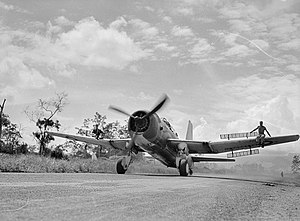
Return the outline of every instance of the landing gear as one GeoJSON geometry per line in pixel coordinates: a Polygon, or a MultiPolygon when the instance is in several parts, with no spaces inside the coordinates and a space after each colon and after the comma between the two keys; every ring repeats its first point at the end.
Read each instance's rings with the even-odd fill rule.
{"type": "Polygon", "coordinates": [[[119,159],[116,164],[116,170],[118,174],[125,174],[125,173],[127,170],[127,168],[125,169],[122,164],[123,159],[119,159]]]}
{"type": "Polygon", "coordinates": [[[178,146],[178,151],[176,159],[176,167],[178,168],[180,175],[181,176],[185,176],[192,175],[193,173],[192,169],[194,165],[194,163],[191,155],[189,155],[189,151],[188,147],[186,143],[180,143],[178,146]]]}
{"type": "Polygon", "coordinates": [[[182,159],[179,164],[179,170],[180,176],[188,176],[190,168],[189,167],[187,160],[183,159],[182,159]]]}
{"type": "Polygon", "coordinates": [[[119,159],[116,164],[116,170],[118,174],[125,174],[125,173],[127,170],[132,161],[132,159],[131,154],[127,156],[122,158],[123,159],[119,159]]]}

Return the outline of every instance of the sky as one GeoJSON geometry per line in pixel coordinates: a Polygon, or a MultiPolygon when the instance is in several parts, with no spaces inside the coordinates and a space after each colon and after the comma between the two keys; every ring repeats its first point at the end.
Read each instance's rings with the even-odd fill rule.
{"type": "MultiPolygon", "coordinates": [[[[79,0],[39,0],[0,0],[0,100],[7,99],[4,112],[10,116],[11,121],[22,126],[24,139],[29,143],[35,143],[31,135],[36,126],[23,113],[27,106],[33,107],[40,98],[45,99],[54,97],[56,93],[64,92],[68,94],[68,105],[56,116],[62,124],[61,132],[76,133],[75,127],[81,126],[84,118],[92,118],[96,111],[107,116],[108,121],[125,121],[126,117],[108,110],[108,105],[115,105],[131,113],[141,109],[150,110],[164,93],[171,99],[164,109],[157,114],[167,118],[181,137],[184,139],[188,120],[194,124],[194,138],[198,140],[213,141],[218,140],[221,133],[250,132],[262,119],[272,136],[290,134],[299,134],[300,128],[300,15],[300,2],[291,0],[264,0],[242,1],[200,0],[162,0],[144,1],[112,0],[108,1],[96,0],[83,1],[79,0]]],[[[273,151],[300,153],[299,141],[291,144],[272,147],[273,151]]]]}

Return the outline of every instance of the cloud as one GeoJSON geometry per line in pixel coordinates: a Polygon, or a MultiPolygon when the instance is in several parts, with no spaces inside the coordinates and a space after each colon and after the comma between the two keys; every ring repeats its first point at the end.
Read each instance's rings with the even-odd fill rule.
{"type": "Polygon", "coordinates": [[[195,140],[208,141],[216,141],[221,133],[224,132],[221,128],[217,127],[215,127],[212,123],[208,123],[203,117],[201,117],[199,123],[194,129],[194,138],[195,140]]]}
{"type": "Polygon", "coordinates": [[[168,16],[164,16],[163,19],[165,21],[171,24],[173,23],[173,22],[172,18],[168,16]]]}
{"type": "Polygon", "coordinates": [[[300,102],[297,95],[300,93],[300,80],[294,75],[276,76],[272,76],[265,78],[261,75],[251,75],[251,76],[239,78],[231,82],[218,86],[216,90],[220,100],[225,102],[219,102],[216,106],[216,108],[224,109],[226,100],[226,106],[230,107],[231,117],[230,123],[225,128],[225,132],[241,131],[253,129],[254,125],[260,120],[266,121],[270,125],[272,125],[272,130],[274,135],[290,133],[297,133],[300,129],[300,102]]]}
{"type": "Polygon", "coordinates": [[[16,97],[21,97],[22,93],[25,93],[26,90],[39,89],[47,87],[53,87],[55,84],[55,82],[49,78],[43,75],[37,70],[24,64],[22,60],[16,57],[8,57],[1,59],[0,66],[0,76],[1,80],[0,85],[0,93],[1,97],[9,97],[12,101],[16,97]]]}
{"type": "Polygon", "coordinates": [[[207,42],[207,40],[203,38],[201,38],[197,40],[197,42],[189,52],[191,53],[191,57],[193,60],[197,62],[197,61],[202,60],[209,57],[208,54],[214,50],[215,48],[207,42]]]}
{"type": "Polygon", "coordinates": [[[192,16],[194,15],[193,8],[191,7],[179,7],[175,9],[174,14],[186,16],[192,16]]]}
{"type": "Polygon", "coordinates": [[[222,55],[230,57],[246,57],[254,54],[254,51],[248,48],[247,46],[243,45],[236,45],[232,47],[227,50],[226,52],[222,53],[222,55]]]}
{"type": "Polygon", "coordinates": [[[239,20],[229,20],[228,22],[231,26],[231,30],[234,32],[248,32],[252,30],[252,29],[249,23],[247,22],[249,21],[239,20]]]}
{"type": "Polygon", "coordinates": [[[63,16],[60,16],[56,18],[55,17],[54,21],[57,25],[62,26],[71,26],[75,25],[75,22],[74,21],[70,21],[70,20],[63,16]]]}
{"type": "Polygon", "coordinates": [[[154,38],[159,34],[159,30],[155,27],[151,26],[150,23],[144,21],[140,19],[131,19],[128,23],[133,26],[134,30],[134,37],[140,37],[144,39],[150,39],[154,38]]]}
{"type": "MultiPolygon", "coordinates": [[[[292,109],[289,101],[287,97],[280,95],[269,100],[263,105],[256,105],[245,111],[243,116],[228,123],[224,131],[229,133],[236,132],[248,132],[253,129],[257,126],[259,121],[263,120],[265,125],[272,136],[276,136],[292,134],[299,134],[299,126],[300,120],[295,114],[295,110],[292,109]]],[[[299,152],[296,143],[284,145],[287,147],[285,150],[291,152],[295,151],[299,152]]],[[[280,146],[276,146],[271,148],[274,150],[279,150],[283,148],[280,146]]]]}
{"type": "Polygon", "coordinates": [[[12,5],[8,5],[2,2],[0,2],[0,8],[8,11],[14,10],[16,8],[12,5]]]}
{"type": "Polygon", "coordinates": [[[93,18],[87,18],[75,23],[64,17],[61,16],[54,19],[53,24],[49,21],[39,32],[19,29],[17,30],[0,25],[0,52],[1,96],[6,89],[12,96],[21,90],[27,91],[44,88],[55,87],[55,81],[61,79],[58,77],[70,77],[75,73],[79,66],[91,68],[106,68],[116,70],[123,70],[133,62],[143,58],[147,55],[126,33],[112,28],[103,28],[100,23],[93,18]]]}
{"type": "Polygon", "coordinates": [[[169,52],[170,52],[176,49],[176,47],[172,46],[170,46],[166,43],[162,43],[155,45],[155,49],[158,49],[162,51],[169,52]]]}
{"type": "Polygon", "coordinates": [[[8,11],[13,11],[23,13],[27,13],[29,12],[25,10],[15,6],[14,5],[6,4],[0,1],[0,9],[2,9],[8,11]]]}
{"type": "Polygon", "coordinates": [[[292,64],[290,65],[289,65],[286,67],[287,69],[297,73],[298,75],[300,72],[300,65],[298,64],[292,64]]]}
{"type": "Polygon", "coordinates": [[[183,94],[184,91],[181,89],[173,89],[173,92],[174,94],[179,96],[183,94]]]}
{"type": "Polygon", "coordinates": [[[136,61],[146,56],[146,53],[136,45],[132,39],[124,32],[120,32],[114,29],[106,29],[102,27],[98,21],[91,17],[79,21],[72,30],[61,34],[56,41],[55,44],[61,52],[61,56],[66,60],[73,64],[78,64],[93,67],[100,67],[116,69],[120,70],[128,66],[131,62],[136,61]]]}
{"type": "Polygon", "coordinates": [[[127,26],[128,22],[126,21],[124,17],[120,16],[122,17],[120,17],[116,20],[112,22],[109,26],[112,30],[113,29],[119,30],[123,27],[127,26]]]}
{"type": "Polygon", "coordinates": [[[191,118],[191,116],[186,113],[175,109],[170,109],[166,110],[165,116],[175,129],[180,133],[181,137],[183,137],[186,135],[182,133],[184,131],[186,126],[188,122],[191,118]]]}
{"type": "MultiPolygon", "coordinates": [[[[227,94],[229,99],[233,99],[246,108],[253,103],[260,104],[264,104],[265,102],[278,96],[278,95],[287,96],[294,102],[298,102],[297,95],[300,89],[299,85],[300,81],[295,75],[273,76],[264,77],[264,75],[255,74],[248,76],[244,77],[240,77],[232,81],[219,85],[218,88],[220,94],[227,94]]],[[[298,113],[299,117],[300,115],[299,110],[295,109],[298,113]]]]}
{"type": "Polygon", "coordinates": [[[177,26],[175,26],[171,29],[173,30],[171,31],[174,36],[179,37],[193,37],[194,35],[193,31],[189,28],[187,26],[181,27],[177,26]]]}
{"type": "Polygon", "coordinates": [[[136,99],[142,100],[143,101],[147,101],[152,100],[155,98],[153,97],[152,96],[145,93],[146,92],[141,92],[137,95],[136,99]]]}
{"type": "Polygon", "coordinates": [[[137,65],[132,65],[129,67],[129,71],[133,73],[139,74],[139,69],[137,65]]]}
{"type": "MultiPolygon", "coordinates": [[[[258,49],[263,49],[261,51],[271,58],[276,59],[279,52],[275,50],[274,46],[275,44],[279,50],[296,50],[300,48],[298,38],[299,33],[298,32],[300,23],[299,14],[290,12],[292,9],[297,7],[296,1],[289,1],[285,2],[275,1],[271,1],[263,5],[253,2],[240,2],[226,3],[222,6],[216,7],[221,19],[225,20],[228,24],[230,28],[229,31],[235,33],[239,33],[244,36],[251,36],[250,39],[256,39],[251,41],[252,42],[259,46],[258,49]],[[276,58],[271,55],[276,53],[276,58]],[[268,45],[268,42],[270,42],[274,45],[268,45]],[[267,47],[270,51],[266,52],[267,47]]],[[[236,54],[236,48],[231,50],[226,54],[236,54]]],[[[242,55],[246,55],[244,52],[242,55]]]]}
{"type": "Polygon", "coordinates": [[[281,43],[277,46],[279,49],[287,51],[285,50],[294,50],[296,51],[300,49],[300,40],[298,37],[297,39],[293,39],[287,42],[281,43]]]}
{"type": "Polygon", "coordinates": [[[297,38],[298,34],[298,28],[300,24],[299,14],[287,13],[283,13],[285,14],[280,14],[269,19],[265,21],[269,30],[269,34],[274,40],[287,42],[288,41],[292,39],[290,38],[297,38]]]}

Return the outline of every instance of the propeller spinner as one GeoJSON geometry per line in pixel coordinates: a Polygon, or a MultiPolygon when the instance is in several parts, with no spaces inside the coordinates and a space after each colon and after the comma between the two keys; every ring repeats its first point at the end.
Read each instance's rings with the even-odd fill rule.
{"type": "Polygon", "coordinates": [[[138,111],[133,114],[132,115],[118,107],[110,105],[109,108],[110,109],[125,115],[129,117],[134,119],[136,127],[137,128],[143,127],[145,123],[144,119],[148,118],[163,107],[167,100],[169,99],[167,95],[165,94],[164,94],[158,103],[150,112],[138,111]]]}
{"type": "Polygon", "coordinates": [[[121,109],[121,108],[110,105],[109,108],[110,109],[125,115],[129,117],[129,128],[134,132],[131,141],[128,146],[132,147],[134,145],[136,136],[137,134],[138,133],[146,131],[150,123],[150,117],[164,106],[167,101],[168,101],[169,98],[165,93],[161,98],[157,104],[152,110],[148,112],[144,111],[136,111],[135,113],[131,114],[121,109]]]}

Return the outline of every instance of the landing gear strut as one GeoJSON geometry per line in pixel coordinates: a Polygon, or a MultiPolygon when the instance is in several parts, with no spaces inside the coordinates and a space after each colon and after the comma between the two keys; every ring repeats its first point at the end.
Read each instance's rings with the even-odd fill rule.
{"type": "Polygon", "coordinates": [[[185,176],[192,175],[193,173],[191,166],[191,163],[189,163],[189,159],[181,159],[179,165],[179,169],[178,167],[180,175],[181,176],[185,176]]]}
{"type": "Polygon", "coordinates": [[[178,146],[179,152],[178,150],[178,154],[176,158],[176,165],[179,171],[180,175],[181,176],[185,176],[192,175],[193,173],[192,169],[194,165],[194,163],[191,155],[189,155],[189,150],[186,143],[180,143],[178,146]]]}
{"type": "Polygon", "coordinates": [[[189,172],[189,166],[187,160],[183,159],[182,158],[179,164],[179,170],[180,176],[188,176],[189,172]]]}
{"type": "Polygon", "coordinates": [[[119,159],[116,164],[116,170],[118,174],[125,174],[125,173],[127,170],[127,168],[125,169],[122,164],[123,159],[119,159]]]}
{"type": "Polygon", "coordinates": [[[125,174],[125,173],[127,170],[129,166],[132,162],[132,159],[131,154],[127,156],[122,158],[123,159],[119,159],[116,164],[116,170],[118,174],[125,174]]]}

